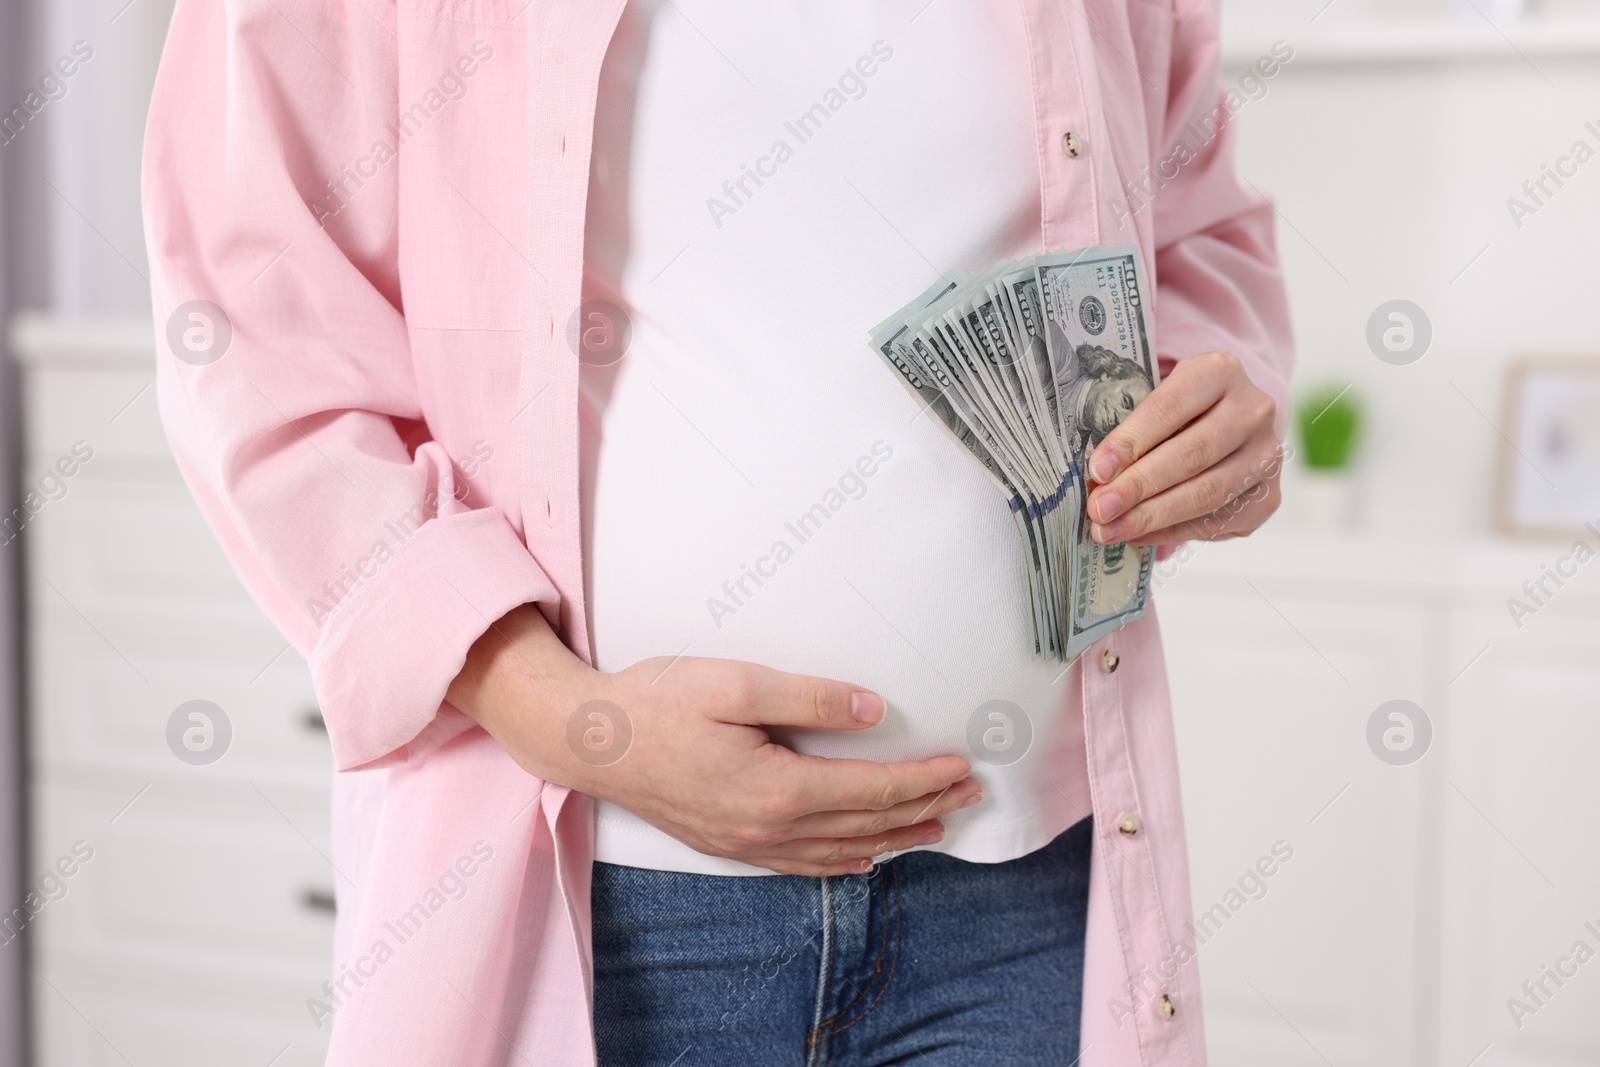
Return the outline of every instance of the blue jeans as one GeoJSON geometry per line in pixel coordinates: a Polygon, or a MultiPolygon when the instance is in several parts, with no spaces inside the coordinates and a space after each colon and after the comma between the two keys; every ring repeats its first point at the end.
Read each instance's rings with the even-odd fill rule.
{"type": "Polygon", "coordinates": [[[1092,828],[1087,818],[1032,854],[1000,864],[976,864],[924,850],[902,855],[863,875],[820,878],[789,876],[717,876],[649,870],[596,862],[593,873],[595,1020],[600,1067],[859,1065],[1069,1067],[1077,1058],[1092,828]]]}

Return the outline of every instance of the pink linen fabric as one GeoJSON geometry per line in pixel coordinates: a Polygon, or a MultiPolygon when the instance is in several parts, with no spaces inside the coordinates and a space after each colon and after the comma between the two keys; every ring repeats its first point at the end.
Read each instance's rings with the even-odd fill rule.
{"type": "MultiPolygon", "coordinates": [[[[178,0],[148,126],[143,190],[158,336],[160,409],[182,472],[249,590],[310,664],[337,760],[334,823],[339,913],[333,986],[308,992],[308,1011],[333,1028],[330,1065],[592,1065],[588,897],[592,841],[590,799],[528,775],[443,697],[473,641],[512,606],[536,601],[578,655],[587,657],[579,524],[577,362],[566,334],[580,297],[585,203],[598,72],[623,0],[178,0]],[[186,321],[207,300],[232,328],[227,350],[207,363],[168,344],[168,318],[186,321]]],[[[1028,35],[1045,249],[1137,242],[1153,271],[1156,347],[1164,362],[1226,348],[1284,408],[1292,346],[1269,205],[1243,190],[1233,171],[1229,101],[1219,80],[1216,0],[1019,0],[1028,35]]],[[[1098,843],[1092,878],[1082,1064],[1200,1066],[1205,1057],[1174,736],[1157,622],[1153,614],[1105,640],[1122,667],[1105,672],[1098,645],[1074,669],[1071,713],[1085,716],[1098,843]],[[1117,830],[1124,812],[1139,816],[1136,834],[1117,830]]]]}

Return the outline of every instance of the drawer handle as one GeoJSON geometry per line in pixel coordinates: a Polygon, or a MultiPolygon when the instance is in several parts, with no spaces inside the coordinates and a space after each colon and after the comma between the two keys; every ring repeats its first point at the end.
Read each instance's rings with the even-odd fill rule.
{"type": "Polygon", "coordinates": [[[308,731],[324,734],[328,732],[326,721],[318,708],[313,707],[304,712],[302,718],[302,724],[308,731]]]}
{"type": "Polygon", "coordinates": [[[331,891],[315,889],[307,889],[301,892],[300,902],[303,907],[309,911],[331,915],[337,913],[335,895],[331,891]]]}

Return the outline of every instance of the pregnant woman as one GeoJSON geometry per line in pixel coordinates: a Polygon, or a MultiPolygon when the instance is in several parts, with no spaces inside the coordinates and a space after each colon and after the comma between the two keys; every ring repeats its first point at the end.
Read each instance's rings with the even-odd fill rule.
{"type": "Polygon", "coordinates": [[[1072,666],[1033,658],[1024,563],[1004,500],[865,347],[867,329],[950,270],[1095,244],[1137,246],[1154,286],[1152,328],[1164,380],[1126,395],[1093,433],[1091,527],[1098,541],[1147,545],[1250,533],[1277,507],[1276,454],[1291,346],[1268,205],[1240,190],[1211,0],[778,1],[757,5],[692,0],[178,0],[147,139],[145,194],[161,349],[161,411],[184,474],[248,587],[311,665],[336,758],[333,862],[340,875],[333,975],[306,1003],[337,1065],[1202,1065],[1205,1057],[1170,709],[1154,613],[1096,643],[1072,666]]]}

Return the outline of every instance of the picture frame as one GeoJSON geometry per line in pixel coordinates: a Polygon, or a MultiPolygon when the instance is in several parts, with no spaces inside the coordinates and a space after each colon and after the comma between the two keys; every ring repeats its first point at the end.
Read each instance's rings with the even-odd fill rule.
{"type": "Polygon", "coordinates": [[[1587,526],[1600,527],[1600,358],[1596,357],[1536,357],[1519,359],[1506,370],[1503,427],[1497,460],[1494,524],[1503,534],[1528,538],[1562,538],[1581,535],[1587,526]]]}

